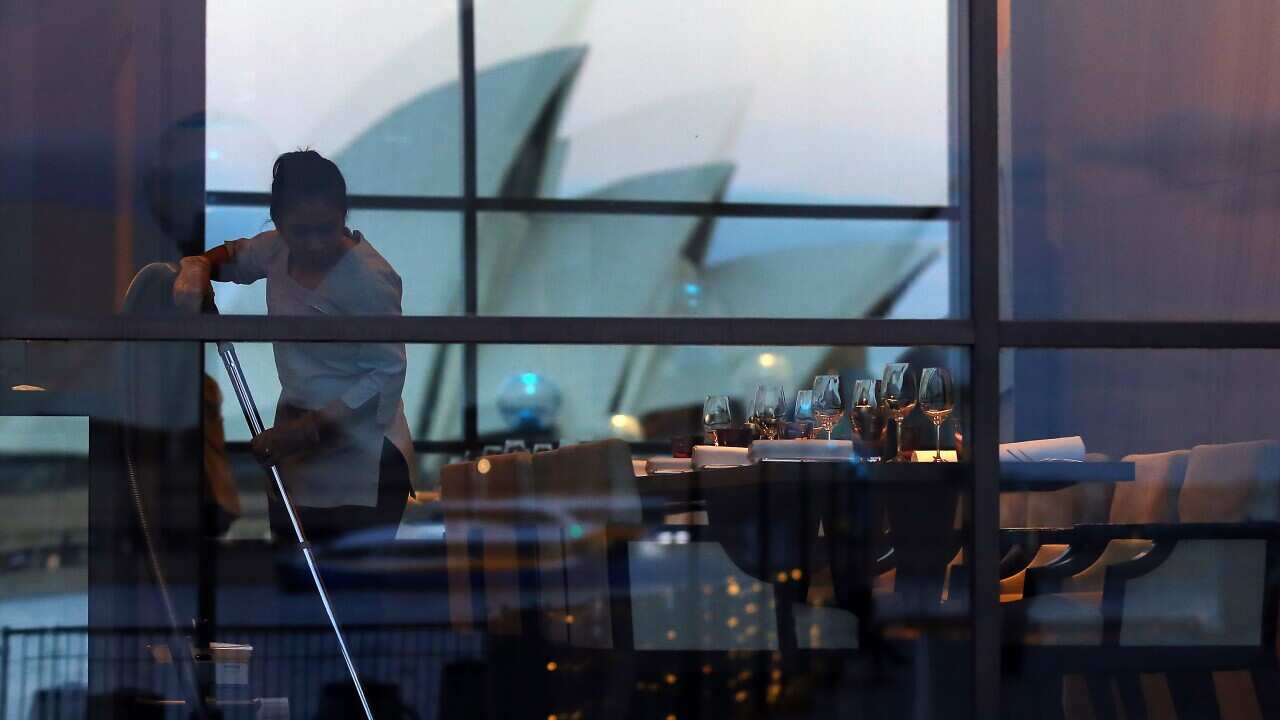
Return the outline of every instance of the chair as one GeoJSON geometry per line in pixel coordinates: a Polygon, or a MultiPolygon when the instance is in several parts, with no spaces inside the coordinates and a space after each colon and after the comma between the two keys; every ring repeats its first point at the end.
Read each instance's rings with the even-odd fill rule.
{"type": "Polygon", "coordinates": [[[549,630],[548,637],[575,647],[600,648],[631,648],[629,617],[614,619],[614,610],[626,615],[626,608],[612,603],[630,588],[611,588],[611,579],[625,580],[627,538],[641,522],[641,507],[628,445],[620,439],[567,446],[533,456],[533,492],[539,512],[535,529],[538,549],[538,603],[553,624],[563,624],[563,630],[549,630]]]}
{"type": "Polygon", "coordinates": [[[613,631],[606,600],[610,597],[609,551],[614,537],[625,538],[626,529],[640,522],[640,506],[627,445],[617,440],[568,446],[534,455],[523,453],[487,456],[477,461],[446,466],[441,473],[441,500],[445,523],[446,565],[449,574],[450,614],[455,629],[483,629],[492,634],[519,635],[539,631],[545,640],[581,647],[612,647],[613,631]],[[520,609],[538,611],[521,619],[520,609]]]}
{"type": "MultiPolygon", "coordinates": [[[[1078,526],[1071,546],[1104,548],[1086,568],[1069,559],[1034,570],[1029,576],[1024,602],[1010,615],[1022,644],[1065,671],[1091,670],[1118,673],[1174,672],[1169,687],[1181,715],[1214,717],[1217,711],[1212,684],[1204,671],[1239,669],[1262,671],[1274,668],[1277,550],[1280,509],[1280,445],[1269,440],[1243,443],[1197,446],[1185,455],[1186,470],[1177,502],[1176,522],[1152,522],[1078,526]],[[1075,652],[1094,647],[1102,652],[1075,652]]],[[[1119,494],[1113,520],[1169,515],[1169,500],[1183,454],[1175,453],[1161,456],[1134,456],[1141,474],[1133,487],[1119,494]]],[[[1121,691],[1130,714],[1144,714],[1141,692],[1121,691]]]]}
{"type": "Polygon", "coordinates": [[[473,565],[470,552],[470,496],[472,483],[470,478],[472,463],[453,463],[442,467],[440,474],[440,500],[445,530],[445,550],[450,624],[453,629],[459,631],[473,630],[482,613],[477,611],[473,599],[471,569],[473,565]]]}
{"type": "MultiPolygon", "coordinates": [[[[1112,524],[1171,523],[1178,521],[1177,500],[1185,476],[1190,450],[1176,450],[1162,453],[1127,455],[1121,461],[1134,464],[1134,480],[1126,482],[1099,485],[1108,491],[1109,511],[1102,517],[1095,516],[1092,508],[1086,507],[1084,512],[1076,511],[1069,521],[1046,525],[1042,527],[1070,527],[1075,525],[1108,522],[1112,524]]],[[[1076,579],[1070,584],[1078,591],[1101,591],[1100,584],[1095,588],[1088,583],[1101,583],[1100,569],[1109,564],[1136,557],[1150,547],[1143,540],[1126,540],[1107,542],[1101,546],[1077,542],[1073,545],[1059,543],[1043,545],[1026,569],[1001,580],[1001,596],[1006,602],[1022,598],[1027,576],[1034,582],[1044,583],[1042,592],[1055,592],[1063,589],[1052,584],[1053,578],[1066,577],[1096,565],[1092,573],[1076,579]],[[1052,570],[1041,569],[1052,565],[1052,570]]],[[[1067,490],[1089,490],[1089,486],[1076,486],[1067,490]]]]}
{"type": "MultiPolygon", "coordinates": [[[[1109,483],[1084,483],[1053,491],[1044,492],[1022,491],[1002,492],[1000,498],[1000,528],[1065,528],[1078,524],[1107,522],[1116,486],[1109,483]]],[[[1001,599],[1006,603],[1021,596],[1027,570],[1057,561],[1066,554],[1069,546],[1059,543],[1040,544],[1037,533],[1008,533],[1002,540],[1007,549],[1001,561],[1001,599]]],[[[1104,454],[1090,453],[1085,456],[1087,462],[1105,462],[1108,458],[1104,454]]]]}
{"type": "Polygon", "coordinates": [[[526,607],[522,599],[520,577],[523,564],[520,554],[521,527],[527,522],[520,500],[528,496],[532,481],[531,457],[525,452],[487,457],[475,462],[445,466],[441,474],[441,500],[444,513],[446,554],[451,624],[457,630],[482,629],[495,635],[519,635],[523,632],[522,612],[526,607]]]}
{"type": "MultiPolygon", "coordinates": [[[[631,692],[634,670],[625,653],[632,648],[626,544],[641,516],[628,445],[620,440],[565,446],[555,451],[488,456],[474,462],[445,466],[441,475],[451,625],[460,631],[485,631],[494,661],[467,687],[487,695],[486,711],[501,716],[532,713],[541,717],[591,708],[603,715],[620,714],[631,692]],[[594,653],[608,651],[607,661],[594,653]]],[[[466,699],[452,698],[450,707],[461,707],[466,699]]]]}
{"type": "Polygon", "coordinates": [[[705,529],[707,538],[721,545],[732,562],[747,575],[772,587],[779,649],[788,655],[798,649],[794,610],[807,596],[812,565],[819,539],[818,532],[823,499],[820,489],[832,486],[833,466],[825,463],[765,463],[745,467],[702,471],[705,478],[703,489],[708,525],[705,529]]]}

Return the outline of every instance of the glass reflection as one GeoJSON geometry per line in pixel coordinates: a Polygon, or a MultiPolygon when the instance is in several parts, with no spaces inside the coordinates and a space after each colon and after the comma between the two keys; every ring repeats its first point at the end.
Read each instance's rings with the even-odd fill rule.
{"type": "Polygon", "coordinates": [[[1271,76],[1274,60],[1254,55],[1253,47],[1265,47],[1268,16],[1262,6],[1233,7],[1219,3],[1201,13],[1148,15],[1160,3],[1142,2],[1123,7],[1087,2],[1002,3],[1002,171],[1004,316],[1026,320],[1273,321],[1280,318],[1280,301],[1269,271],[1280,259],[1274,239],[1280,227],[1276,206],[1277,178],[1270,172],[1280,157],[1280,136],[1270,107],[1256,102],[1256,78],[1271,76]],[[1101,15],[1107,18],[1105,29],[1093,24],[1101,15]]]}
{"type": "Polygon", "coordinates": [[[551,0],[534,4],[496,0],[475,3],[481,194],[528,196],[775,202],[947,205],[949,184],[948,137],[949,11],[947,5],[914,0],[889,4],[812,0],[800,14],[762,0],[733,3],[658,0],[644,4],[551,0]],[[664,179],[679,168],[708,179],[716,197],[705,198],[698,184],[664,179]],[[545,170],[531,169],[525,163],[534,152],[547,158],[545,170]],[[532,146],[521,156],[517,137],[532,146]]]}
{"type": "Polygon", "coordinates": [[[493,212],[479,215],[478,298],[481,314],[529,316],[770,317],[832,318],[865,317],[944,318],[960,314],[949,303],[951,258],[949,252],[950,225],[944,221],[868,221],[736,218],[493,212]],[[800,273],[801,282],[779,280],[790,266],[806,267],[816,261],[822,265],[821,289],[813,286],[814,274],[800,273]]]}
{"type": "MultiPolygon", "coordinates": [[[[967,535],[956,516],[968,482],[966,463],[916,463],[923,476],[879,477],[893,465],[753,458],[745,445],[693,446],[692,458],[666,453],[670,431],[639,422],[637,444],[609,437],[627,407],[613,407],[592,376],[562,375],[550,364],[481,399],[498,418],[506,396],[555,382],[559,404],[552,415],[508,410],[512,424],[433,456],[415,454],[422,480],[398,499],[403,513],[367,527],[359,510],[345,507],[336,533],[306,507],[300,516],[376,717],[411,710],[422,717],[591,713],[639,708],[645,716],[822,716],[828,709],[879,706],[930,717],[937,707],[916,699],[922,689],[967,699],[968,679],[939,669],[969,654],[966,580],[953,562],[967,535]],[[601,438],[570,438],[567,412],[574,409],[601,438]],[[865,668],[882,661],[892,683],[868,682],[865,668]],[[549,420],[538,438],[527,435],[528,423],[549,420]]],[[[359,706],[304,557],[290,536],[271,532],[272,483],[252,442],[225,438],[238,404],[222,364],[201,365],[202,350],[191,343],[59,343],[40,378],[46,392],[4,392],[3,491],[12,516],[0,529],[8,564],[0,602],[8,658],[3,667],[8,716],[145,717],[159,706],[190,715],[201,696],[224,717],[361,715],[359,706]]],[[[770,370],[810,378],[818,362],[845,378],[868,375],[863,348],[842,348],[808,359],[791,348],[703,348],[710,369],[771,354],[770,370]]],[[[701,430],[704,388],[693,394],[654,396],[694,436],[701,430]]],[[[173,275],[147,271],[135,284],[136,300],[171,301],[173,275]]],[[[757,382],[745,377],[720,403],[735,418],[757,382]]],[[[953,350],[915,349],[952,368],[964,379],[963,355],[953,350]]],[[[280,463],[325,461],[335,439],[320,432],[320,448],[280,463]]],[[[247,386],[258,396],[277,370],[246,367],[247,386]]],[[[19,385],[26,365],[8,362],[4,381],[19,385]]],[[[386,471],[377,467],[359,478],[376,491],[386,471]]],[[[308,500],[307,476],[293,475],[289,488],[308,500]]],[[[527,358],[552,357],[557,348],[534,348],[527,358]]],[[[479,356],[522,349],[486,345],[479,356]]],[[[568,348],[588,358],[608,347],[568,348]]]]}
{"type": "Polygon", "coordinates": [[[280,153],[300,147],[312,147],[339,162],[354,194],[455,195],[462,191],[458,159],[460,144],[457,3],[392,0],[378,4],[377,13],[351,3],[316,4],[299,0],[285,0],[262,5],[239,2],[209,2],[206,13],[204,101],[210,120],[206,144],[206,186],[212,191],[268,191],[271,177],[265,170],[280,153]],[[361,38],[359,52],[336,49],[350,47],[353,38],[361,38]]]}
{"type": "Polygon", "coordinates": [[[1002,447],[1000,598],[1009,658],[1003,686],[1010,714],[1054,711],[1185,717],[1269,716],[1274,710],[1274,666],[1266,659],[1274,648],[1273,553],[1280,510],[1280,430],[1268,409],[1275,384],[1221,382],[1226,377],[1269,377],[1275,351],[1223,350],[1017,350],[1001,358],[1009,384],[1002,414],[1009,422],[1002,447]],[[1184,412],[1188,397],[1195,397],[1195,413],[1184,412]]]}

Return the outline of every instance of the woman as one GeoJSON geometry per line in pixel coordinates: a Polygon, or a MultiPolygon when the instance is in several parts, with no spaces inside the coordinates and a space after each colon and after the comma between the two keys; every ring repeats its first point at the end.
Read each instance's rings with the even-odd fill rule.
{"type": "MultiPolygon", "coordinates": [[[[282,388],[274,425],[254,439],[251,450],[262,465],[278,465],[310,538],[321,541],[358,530],[393,538],[411,493],[412,445],[401,399],[406,363],[403,343],[303,343],[275,342],[273,348],[282,388]]],[[[274,163],[270,215],[276,229],[245,239],[232,240],[199,256],[183,257],[173,291],[177,305],[196,313],[211,290],[210,280],[248,284],[264,278],[269,315],[363,316],[401,314],[402,283],[396,272],[361,234],[345,227],[348,205],[345,180],[336,165],[312,150],[282,154],[274,163]]],[[[280,501],[271,492],[271,526],[278,537],[291,537],[291,529],[280,501]]]]}

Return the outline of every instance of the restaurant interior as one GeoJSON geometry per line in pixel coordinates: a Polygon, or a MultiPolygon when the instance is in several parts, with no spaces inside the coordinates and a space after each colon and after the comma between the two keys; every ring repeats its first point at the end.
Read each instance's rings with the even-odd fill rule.
{"type": "Polygon", "coordinates": [[[704,0],[381,0],[377,3],[128,0],[97,4],[0,3],[0,212],[8,240],[0,270],[0,720],[440,718],[1000,718],[1250,720],[1280,716],[1280,419],[1280,284],[1280,130],[1271,119],[1280,98],[1280,9],[1265,0],[1169,4],[1160,0],[811,0],[798,4],[704,0]],[[341,249],[330,259],[303,242],[328,230],[341,249]]]}

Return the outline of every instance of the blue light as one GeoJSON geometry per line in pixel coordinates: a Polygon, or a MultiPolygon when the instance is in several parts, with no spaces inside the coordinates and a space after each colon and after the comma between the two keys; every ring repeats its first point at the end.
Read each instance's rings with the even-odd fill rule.
{"type": "Polygon", "coordinates": [[[695,283],[685,283],[684,290],[687,295],[695,296],[699,294],[701,289],[699,285],[695,283]]]}
{"type": "Polygon", "coordinates": [[[526,372],[521,375],[520,378],[523,385],[523,391],[525,395],[533,396],[537,393],[538,378],[537,374],[530,372],[526,372]]]}
{"type": "Polygon", "coordinates": [[[214,161],[218,160],[220,157],[220,151],[216,150],[217,149],[213,149],[208,151],[208,159],[214,161]]]}

